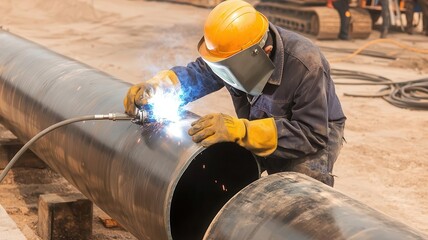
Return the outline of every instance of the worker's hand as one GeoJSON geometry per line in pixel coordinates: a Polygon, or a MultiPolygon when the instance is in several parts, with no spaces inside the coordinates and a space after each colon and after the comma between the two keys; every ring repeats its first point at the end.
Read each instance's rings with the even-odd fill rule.
{"type": "Polygon", "coordinates": [[[199,143],[206,147],[219,142],[236,142],[244,137],[246,133],[245,125],[242,121],[238,119],[225,114],[217,113],[219,114],[211,114],[207,115],[192,123],[190,128],[188,132],[194,142],[199,143]]]}
{"type": "Polygon", "coordinates": [[[135,97],[138,91],[139,91],[143,88],[144,89],[146,88],[146,84],[144,83],[139,83],[141,84],[137,84],[130,87],[123,101],[124,106],[125,110],[126,113],[131,116],[133,116],[137,113],[135,112],[136,108],[135,97]]]}
{"type": "Polygon", "coordinates": [[[267,156],[273,152],[277,146],[277,135],[276,126],[273,118],[269,118],[251,121],[244,119],[238,119],[225,114],[218,113],[207,115],[192,123],[188,133],[192,138],[193,141],[207,147],[220,142],[235,142],[259,156],[267,156]]]}
{"type": "Polygon", "coordinates": [[[128,91],[123,101],[124,107],[127,114],[132,116],[135,115],[135,111],[136,107],[140,107],[149,103],[150,98],[154,96],[158,90],[169,91],[174,91],[178,92],[180,88],[180,83],[177,76],[173,71],[169,70],[165,70],[158,73],[152,78],[142,83],[132,86],[128,91]]]}
{"type": "Polygon", "coordinates": [[[327,2],[326,6],[329,8],[334,8],[332,1],[333,2],[332,0],[327,0],[327,2]]]}

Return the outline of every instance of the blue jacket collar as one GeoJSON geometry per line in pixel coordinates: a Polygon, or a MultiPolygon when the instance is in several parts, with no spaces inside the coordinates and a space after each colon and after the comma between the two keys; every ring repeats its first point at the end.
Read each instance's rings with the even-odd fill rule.
{"type": "Polygon", "coordinates": [[[284,58],[285,58],[284,53],[284,46],[283,41],[276,27],[276,26],[271,23],[269,23],[269,30],[273,33],[275,41],[274,52],[274,61],[273,61],[275,66],[274,73],[273,71],[272,75],[268,81],[268,83],[275,85],[280,85],[281,83],[282,78],[283,74],[284,58]]]}

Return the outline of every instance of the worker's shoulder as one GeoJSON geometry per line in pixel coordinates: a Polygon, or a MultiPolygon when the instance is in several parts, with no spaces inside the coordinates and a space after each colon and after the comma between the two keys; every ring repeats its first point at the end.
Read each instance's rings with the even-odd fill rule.
{"type": "Polygon", "coordinates": [[[309,70],[325,66],[325,58],[321,52],[318,46],[317,46],[309,39],[297,33],[278,27],[277,26],[278,31],[283,43],[284,49],[284,53],[299,61],[309,70]]]}

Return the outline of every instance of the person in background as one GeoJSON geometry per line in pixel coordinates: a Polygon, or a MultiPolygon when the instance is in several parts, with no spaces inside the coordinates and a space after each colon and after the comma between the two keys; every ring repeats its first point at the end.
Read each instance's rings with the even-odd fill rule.
{"type": "Polygon", "coordinates": [[[380,38],[386,38],[388,34],[391,20],[390,17],[389,0],[379,0],[381,4],[381,8],[382,24],[380,38]]]}
{"type": "Polygon", "coordinates": [[[344,40],[348,40],[351,38],[349,33],[351,18],[351,14],[349,10],[349,0],[327,0],[327,7],[331,8],[335,8],[338,12],[340,17],[341,24],[340,25],[340,30],[338,38],[344,40]]]}
{"type": "Polygon", "coordinates": [[[417,2],[420,6],[422,11],[423,19],[423,31],[426,36],[428,36],[428,0],[409,0],[405,0],[406,19],[407,25],[405,29],[405,30],[408,34],[412,35],[414,31],[413,21],[415,4],[417,2]]]}

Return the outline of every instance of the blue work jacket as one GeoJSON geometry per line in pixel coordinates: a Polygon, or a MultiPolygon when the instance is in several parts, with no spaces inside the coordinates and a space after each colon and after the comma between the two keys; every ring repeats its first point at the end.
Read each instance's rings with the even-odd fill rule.
{"type": "Polygon", "coordinates": [[[270,56],[275,65],[275,69],[263,91],[261,96],[250,96],[243,92],[230,86],[213,73],[209,66],[199,57],[193,62],[189,63],[186,67],[178,66],[171,69],[175,72],[179,79],[184,96],[184,102],[190,102],[225,87],[229,90],[238,117],[252,120],[272,117],[275,121],[277,130],[278,142],[277,149],[266,158],[295,159],[312,154],[326,147],[328,140],[329,122],[338,122],[343,123],[346,119],[335,91],[335,87],[330,75],[330,66],[323,54],[310,40],[298,34],[270,24],[269,28],[274,41],[274,49],[270,56]]]}

